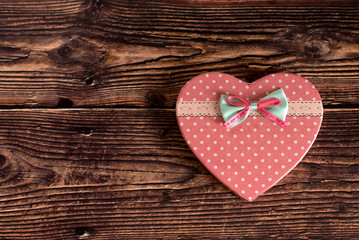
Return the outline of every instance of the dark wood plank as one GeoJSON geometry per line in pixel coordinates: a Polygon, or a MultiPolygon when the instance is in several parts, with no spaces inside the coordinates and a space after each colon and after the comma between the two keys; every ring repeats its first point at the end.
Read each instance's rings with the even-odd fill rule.
{"type": "MultiPolygon", "coordinates": [[[[6,107],[127,106],[174,107],[177,95],[181,87],[190,79],[198,74],[208,71],[219,71],[229,73],[250,82],[267,74],[282,71],[298,73],[313,82],[319,90],[326,106],[335,106],[357,107],[359,102],[359,16],[359,5],[288,6],[284,7],[278,4],[266,5],[244,6],[239,3],[224,6],[227,1],[211,1],[214,5],[207,2],[197,1],[107,1],[103,0],[89,1],[10,1],[0,0],[0,106],[6,107]]],[[[357,1],[341,1],[342,4],[352,4],[357,1]]]]}
{"type": "Polygon", "coordinates": [[[200,163],[188,148],[178,129],[174,110],[108,109],[38,110],[24,109],[20,110],[0,110],[0,239],[185,239],[358,239],[359,217],[359,109],[331,109],[325,111],[323,125],[317,140],[303,161],[282,181],[254,202],[249,203],[235,196],[213,177],[200,163]]]}

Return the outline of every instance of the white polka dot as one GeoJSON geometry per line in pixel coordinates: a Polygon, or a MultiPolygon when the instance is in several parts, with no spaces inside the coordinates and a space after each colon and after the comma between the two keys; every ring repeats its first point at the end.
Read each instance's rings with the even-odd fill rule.
{"type": "Polygon", "coordinates": [[[253,174],[249,171],[248,174],[249,175],[253,174]]]}
{"type": "Polygon", "coordinates": [[[196,89],[196,86],[191,87],[194,89],[196,89]]]}
{"type": "Polygon", "coordinates": [[[275,146],[274,149],[275,150],[277,150],[279,148],[275,146]]]}
{"type": "Polygon", "coordinates": [[[291,162],[293,160],[289,159],[288,158],[288,162],[291,162]]]}
{"type": "Polygon", "coordinates": [[[272,143],[268,140],[267,143],[268,144],[272,143]]]}
{"type": "Polygon", "coordinates": [[[286,154],[282,153],[281,152],[281,156],[284,156],[286,154]]]}
{"type": "Polygon", "coordinates": [[[290,138],[292,136],[289,134],[287,134],[287,137],[290,138]]]}
{"type": "Polygon", "coordinates": [[[238,161],[238,159],[235,159],[234,162],[237,163],[238,161]]]}
{"type": "Polygon", "coordinates": [[[220,86],[219,85],[219,89],[222,89],[224,87],[220,86]]]}
{"type": "Polygon", "coordinates": [[[292,79],[292,83],[296,82],[295,81],[295,79],[292,79]]]}
{"type": "Polygon", "coordinates": [[[217,132],[217,129],[215,128],[211,131],[216,132],[217,132]]]}
{"type": "Polygon", "coordinates": [[[205,142],[201,141],[200,140],[200,144],[203,144],[205,142]]]}
{"type": "Polygon", "coordinates": [[[216,83],[216,80],[212,80],[212,83],[216,83]]]}
{"type": "Polygon", "coordinates": [[[260,173],[263,175],[265,175],[265,172],[263,171],[260,173]]]}
{"type": "Polygon", "coordinates": [[[235,147],[234,146],[234,150],[237,150],[239,148],[235,147]]]}
{"type": "Polygon", "coordinates": [[[209,126],[210,124],[210,122],[207,122],[206,125],[209,126]]]}
{"type": "Polygon", "coordinates": [[[221,172],[221,175],[224,175],[224,172],[221,172]]]}
{"type": "Polygon", "coordinates": [[[278,171],[275,171],[275,175],[278,175],[278,171]]]}
{"type": "Polygon", "coordinates": [[[229,80],[225,80],[226,83],[229,83],[229,80]]]}
{"type": "Polygon", "coordinates": [[[221,159],[221,163],[225,162],[224,161],[224,159],[221,159]]]}
{"type": "Polygon", "coordinates": [[[293,132],[297,132],[297,129],[296,128],[292,129],[295,131],[293,132]]]}
{"type": "Polygon", "coordinates": [[[262,134],[260,134],[260,137],[263,138],[265,136],[262,134]]]}
{"type": "Polygon", "coordinates": [[[187,120],[190,120],[190,117],[186,117],[187,120]]]}
{"type": "Polygon", "coordinates": [[[267,78],[265,81],[267,84],[269,82],[267,78]]]}
{"type": "Polygon", "coordinates": [[[309,140],[306,142],[309,144],[312,142],[309,140]]]}
{"type": "Polygon", "coordinates": [[[231,169],[231,166],[229,165],[226,167],[229,169],[231,169]]]}
{"type": "Polygon", "coordinates": [[[271,156],[271,153],[267,153],[268,156],[271,156]]]}
{"type": "Polygon", "coordinates": [[[254,144],[257,144],[257,141],[255,139],[254,144]]]}
{"type": "Polygon", "coordinates": [[[204,81],[200,80],[199,79],[199,83],[202,83],[204,81]]]}
{"type": "Polygon", "coordinates": [[[193,135],[194,138],[197,138],[197,135],[193,135]]]}
{"type": "Polygon", "coordinates": [[[231,178],[228,178],[228,181],[231,181],[231,178]]]}
{"type": "Polygon", "coordinates": [[[258,156],[258,154],[256,153],[254,153],[254,156],[258,156]]]}
{"type": "Polygon", "coordinates": [[[206,89],[209,89],[209,86],[206,86],[206,89]]]}
{"type": "Polygon", "coordinates": [[[204,154],[202,153],[199,155],[204,156],[204,154]]]}
{"type": "Polygon", "coordinates": [[[222,74],[217,75],[220,77],[222,77],[222,74]]]}
{"type": "Polygon", "coordinates": [[[263,159],[261,159],[261,161],[263,164],[265,160],[263,159]]]}
{"type": "Polygon", "coordinates": [[[244,141],[240,141],[240,144],[244,144],[244,141]]]}
{"type": "Polygon", "coordinates": [[[212,161],[209,159],[206,161],[209,163],[212,161]]]}
{"type": "Polygon", "coordinates": [[[212,155],[216,157],[217,155],[217,153],[215,153],[212,155]]]}
{"type": "Polygon", "coordinates": [[[224,147],[220,147],[220,150],[224,150],[224,147]]]}
{"type": "Polygon", "coordinates": [[[252,200],[252,197],[247,198],[250,200],[252,200]]]}
{"type": "Polygon", "coordinates": [[[261,150],[264,150],[264,147],[260,147],[261,150]]]}
{"type": "Polygon", "coordinates": [[[272,178],[268,178],[268,181],[272,181],[272,178]]]}
{"type": "Polygon", "coordinates": [[[232,86],[232,89],[235,89],[236,87],[237,86],[232,86]]]}
{"type": "Polygon", "coordinates": [[[242,95],[244,93],[240,92],[239,91],[239,95],[242,95]]]}
{"type": "Polygon", "coordinates": [[[247,134],[247,138],[250,138],[250,134],[247,134]]]}
{"type": "Polygon", "coordinates": [[[240,192],[243,194],[246,192],[243,190],[240,192]]]}
{"type": "Polygon", "coordinates": [[[235,138],[237,138],[237,135],[235,134],[232,136],[235,138]]]}
{"type": "Polygon", "coordinates": [[[227,156],[230,157],[232,155],[229,153],[227,153],[227,156]]]}
{"type": "Polygon", "coordinates": [[[214,168],[215,169],[217,169],[219,167],[215,165],[214,168]]]}
{"type": "Polygon", "coordinates": [[[259,85],[259,89],[262,89],[262,85],[259,85]]]}
{"type": "Polygon", "coordinates": [[[304,136],[304,134],[299,135],[303,138],[304,136]]]}
{"type": "Polygon", "coordinates": [[[275,159],[274,162],[278,162],[278,159],[275,159]]]}
{"type": "Polygon", "coordinates": [[[248,184],[248,187],[251,188],[253,186],[250,184],[248,184]]]}
{"type": "Polygon", "coordinates": [[[200,132],[203,132],[205,130],[202,128],[201,127],[200,132]]]}
{"type": "Polygon", "coordinates": [[[220,138],[223,138],[225,136],[222,134],[221,133],[220,138]]]}
{"type": "Polygon", "coordinates": [[[203,117],[201,115],[200,119],[203,120],[203,117]]]}
{"type": "Polygon", "coordinates": [[[238,188],[238,184],[235,184],[235,187],[238,188]]]}
{"type": "Polygon", "coordinates": [[[247,150],[250,150],[252,148],[249,146],[248,145],[247,150]]]}
{"type": "Polygon", "coordinates": [[[302,86],[301,85],[298,86],[301,90],[302,86]]]}
{"type": "Polygon", "coordinates": [[[241,153],[242,158],[244,155],[244,153],[241,153]]]}
{"type": "Polygon", "coordinates": [[[270,128],[267,128],[267,132],[270,132],[270,128]]]}
{"type": "Polygon", "coordinates": [[[304,92],[307,94],[305,95],[309,95],[309,92],[308,91],[304,92]]]}
{"type": "Polygon", "coordinates": [[[285,168],[285,165],[280,166],[283,168],[285,168]]]}
{"type": "Polygon", "coordinates": [[[298,153],[294,153],[295,156],[298,156],[298,153]]]}
{"type": "Polygon", "coordinates": [[[244,88],[249,89],[249,86],[248,85],[244,88]]]}
{"type": "Polygon", "coordinates": [[[255,193],[258,194],[259,193],[258,190],[255,190],[255,193]]]}
{"type": "Polygon", "coordinates": [[[313,97],[313,101],[317,100],[315,99],[317,98],[313,97]]]}
{"type": "Polygon", "coordinates": [[[307,131],[311,131],[311,129],[309,128],[307,128],[307,131]]]}
{"type": "Polygon", "coordinates": [[[213,92],[213,95],[216,95],[216,92],[213,92]]]}
{"type": "Polygon", "coordinates": [[[249,126],[250,124],[250,122],[248,122],[245,124],[249,126]]]}
{"type": "Polygon", "coordinates": [[[209,76],[209,74],[204,75],[208,78],[209,76]]]}
{"type": "Polygon", "coordinates": [[[258,169],[258,166],[256,165],[253,167],[256,169],[258,169]]]}
{"type": "Polygon", "coordinates": [[[263,187],[265,187],[265,184],[260,185],[263,187]]]}
{"type": "Polygon", "coordinates": [[[190,144],[190,141],[187,141],[187,144],[190,144]]]}
{"type": "Polygon", "coordinates": [[[207,146],[207,150],[210,150],[212,148],[208,147],[207,146]]]}
{"type": "Polygon", "coordinates": [[[246,160],[248,161],[249,164],[251,161],[251,159],[246,160]]]}
{"type": "Polygon", "coordinates": [[[271,169],[271,165],[268,165],[268,169],[271,169]]]}
{"type": "Polygon", "coordinates": [[[294,91],[291,93],[294,95],[297,93],[294,91]]]}
{"type": "Polygon", "coordinates": [[[243,165],[240,167],[243,169],[246,167],[243,165]]]}
{"type": "Polygon", "coordinates": [[[254,95],[256,95],[256,92],[254,91],[251,93],[254,95]]]}
{"type": "Polygon", "coordinates": [[[317,125],[317,122],[312,123],[315,125],[317,125]]]}
{"type": "Polygon", "coordinates": [[[186,95],[189,95],[191,93],[187,92],[186,91],[186,95]]]}
{"type": "Polygon", "coordinates": [[[182,122],[179,124],[182,126],[185,124],[182,122]]]}
{"type": "Polygon", "coordinates": [[[280,83],[283,81],[280,79],[277,81],[280,83]]]}

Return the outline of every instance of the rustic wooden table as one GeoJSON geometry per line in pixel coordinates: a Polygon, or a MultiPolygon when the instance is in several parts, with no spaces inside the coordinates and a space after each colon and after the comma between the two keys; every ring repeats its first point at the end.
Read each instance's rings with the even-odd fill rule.
{"type": "Polygon", "coordinates": [[[341,1],[341,5],[334,5],[337,1],[281,0],[270,1],[180,0],[176,1],[104,0],[0,0],[0,240],[31,239],[277,239],[359,239],[359,1],[341,1]],[[273,72],[294,72],[309,79],[320,91],[325,109],[323,125],[317,140],[301,163],[276,186],[252,203],[242,200],[229,191],[204,168],[185,143],[177,126],[174,107],[179,90],[190,78],[208,71],[226,72],[249,82],[273,72]]]}

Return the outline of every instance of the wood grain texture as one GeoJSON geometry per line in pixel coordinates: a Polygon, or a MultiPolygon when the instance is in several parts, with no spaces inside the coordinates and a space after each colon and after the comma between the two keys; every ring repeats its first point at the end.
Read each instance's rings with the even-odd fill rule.
{"type": "MultiPolygon", "coordinates": [[[[230,5],[223,5],[227,1],[210,1],[196,4],[192,1],[109,1],[105,0],[37,1],[11,1],[0,0],[0,107],[62,107],[64,98],[67,106],[81,107],[90,106],[174,107],[178,92],[187,81],[198,74],[209,71],[225,72],[250,82],[272,72],[294,72],[307,78],[316,85],[322,95],[325,106],[357,107],[359,103],[359,5],[325,6],[281,6],[277,0],[273,5],[265,5],[253,0],[253,6],[241,5],[252,1],[238,1],[230,5]]],[[[357,1],[345,1],[341,4],[353,4],[357,1]]]]}
{"type": "Polygon", "coordinates": [[[359,239],[359,6],[356,0],[337,1],[331,0],[234,0],[152,0],[33,0],[0,0],[0,240],[44,239],[48,240],[105,239],[323,239],[359,239]],[[219,71],[228,73],[249,82],[274,72],[294,72],[307,78],[317,87],[323,99],[325,110],[323,126],[316,141],[302,162],[276,186],[252,203],[240,199],[230,192],[203,167],[184,141],[177,126],[174,107],[178,93],[183,85],[194,76],[209,71],[219,71]]]}
{"type": "Polygon", "coordinates": [[[359,200],[358,150],[359,146],[359,109],[325,110],[323,126],[317,140],[303,161],[283,180],[253,203],[249,203],[235,196],[213,177],[200,163],[186,145],[177,127],[174,110],[122,109],[25,110],[0,110],[0,171],[0,238],[5,239],[186,239],[357,239],[359,222],[358,208],[359,200]]]}

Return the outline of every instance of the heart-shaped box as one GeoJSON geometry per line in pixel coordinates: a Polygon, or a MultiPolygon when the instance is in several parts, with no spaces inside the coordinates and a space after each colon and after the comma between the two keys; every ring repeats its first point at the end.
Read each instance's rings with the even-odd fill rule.
{"type": "Polygon", "coordinates": [[[192,151],[207,169],[219,180],[236,194],[251,202],[269,189],[285,176],[300,162],[312,145],[318,133],[322,122],[323,110],[320,96],[314,85],[304,78],[295,74],[287,73],[279,73],[266,76],[250,84],[224,73],[211,72],[199,75],[187,82],[178,95],[176,110],[177,119],[182,135],[192,151]],[[250,111],[248,118],[233,128],[226,129],[221,113],[219,101],[222,94],[241,97],[251,102],[255,102],[279,89],[283,89],[288,101],[288,112],[285,119],[288,126],[283,128],[256,111],[250,111]]]}

